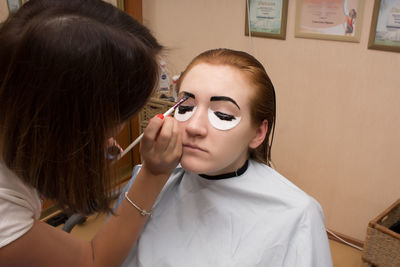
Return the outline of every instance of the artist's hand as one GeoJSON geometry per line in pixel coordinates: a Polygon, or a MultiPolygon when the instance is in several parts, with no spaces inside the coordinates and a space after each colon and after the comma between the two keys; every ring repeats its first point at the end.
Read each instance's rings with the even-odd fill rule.
{"type": "Polygon", "coordinates": [[[154,175],[169,175],[178,164],[182,154],[182,144],[181,137],[178,130],[178,123],[174,118],[170,117],[162,118],[163,116],[160,114],[151,119],[144,132],[143,138],[141,142],[140,150],[143,160],[143,167],[149,172],[154,175]]]}
{"type": "Polygon", "coordinates": [[[109,138],[107,141],[106,145],[106,149],[105,154],[106,159],[110,160],[111,163],[114,163],[116,158],[124,151],[114,138],[109,138]]]}

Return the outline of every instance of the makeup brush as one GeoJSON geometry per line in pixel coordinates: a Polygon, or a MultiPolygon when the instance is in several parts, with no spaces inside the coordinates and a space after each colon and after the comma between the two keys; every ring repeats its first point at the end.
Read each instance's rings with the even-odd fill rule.
{"type": "MultiPolygon", "coordinates": [[[[119,155],[118,155],[116,159],[118,160],[122,158],[124,156],[135,146],[140,142],[143,136],[143,133],[135,140],[119,155]]],[[[181,99],[180,99],[177,103],[162,115],[165,117],[166,117],[172,114],[172,113],[175,109],[189,98],[190,97],[186,95],[181,99]]]]}

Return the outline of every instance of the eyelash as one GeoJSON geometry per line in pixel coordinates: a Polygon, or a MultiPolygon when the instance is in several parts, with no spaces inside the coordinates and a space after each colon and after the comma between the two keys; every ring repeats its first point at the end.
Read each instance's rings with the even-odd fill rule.
{"type": "Polygon", "coordinates": [[[195,106],[179,106],[178,109],[178,113],[181,114],[186,114],[184,113],[189,112],[193,111],[194,107],[195,106]]]}
{"type": "Polygon", "coordinates": [[[217,111],[213,113],[218,117],[218,118],[222,120],[231,121],[237,119],[234,116],[227,114],[217,111]]]}
{"type": "MultiPolygon", "coordinates": [[[[227,121],[231,121],[237,119],[234,116],[224,113],[217,111],[213,113],[219,118],[219,119],[227,121]]],[[[194,107],[195,106],[179,106],[178,109],[178,113],[181,114],[186,114],[184,113],[189,112],[193,111],[194,107]]]]}

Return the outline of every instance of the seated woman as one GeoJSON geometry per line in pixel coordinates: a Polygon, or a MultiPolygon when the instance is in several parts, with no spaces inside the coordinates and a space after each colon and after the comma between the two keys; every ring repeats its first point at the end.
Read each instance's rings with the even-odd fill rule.
{"type": "MultiPolygon", "coordinates": [[[[275,123],[275,94],[273,85],[261,63],[247,53],[225,49],[218,49],[203,52],[191,62],[181,77],[178,86],[179,94],[190,98],[176,109],[174,117],[178,122],[183,145],[183,152],[180,166],[176,168],[153,207],[152,214],[123,266],[240,266],[289,266],[319,267],[332,266],[330,251],[325,228],[323,211],[317,201],[305,193],[269,166],[271,153],[271,132],[275,123]]],[[[129,187],[141,166],[137,166],[134,170],[129,187]]]]}

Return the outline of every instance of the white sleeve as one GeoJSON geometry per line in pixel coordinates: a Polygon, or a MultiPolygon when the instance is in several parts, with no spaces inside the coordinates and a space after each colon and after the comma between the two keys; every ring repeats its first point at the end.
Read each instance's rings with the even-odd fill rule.
{"type": "Polygon", "coordinates": [[[289,247],[287,257],[285,257],[283,266],[288,267],[333,267],[328,238],[326,231],[323,212],[318,202],[311,198],[309,203],[300,222],[296,233],[289,247]]]}
{"type": "Polygon", "coordinates": [[[1,188],[0,189],[0,248],[12,242],[17,239],[30,230],[33,225],[35,217],[35,213],[33,208],[31,204],[27,201],[26,196],[18,192],[9,189],[1,188]]]}

